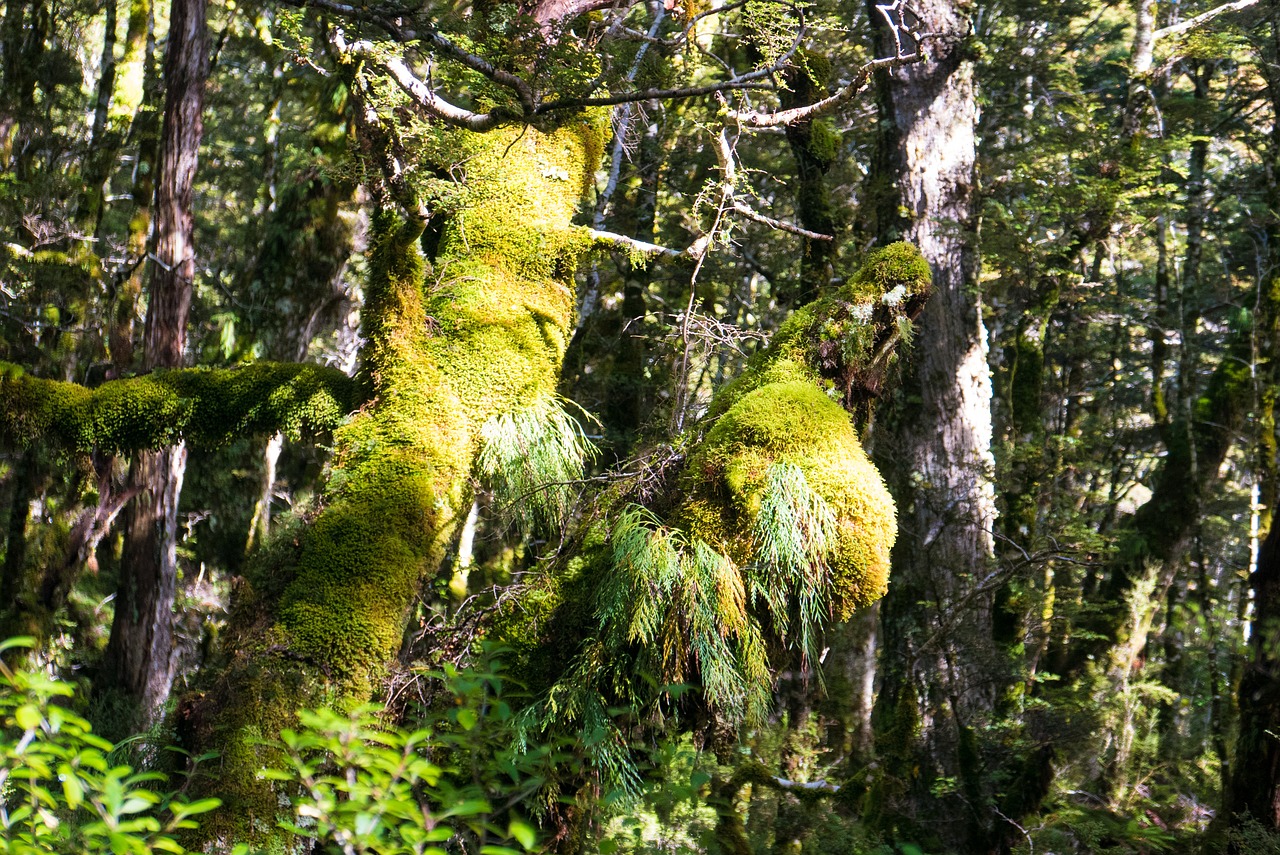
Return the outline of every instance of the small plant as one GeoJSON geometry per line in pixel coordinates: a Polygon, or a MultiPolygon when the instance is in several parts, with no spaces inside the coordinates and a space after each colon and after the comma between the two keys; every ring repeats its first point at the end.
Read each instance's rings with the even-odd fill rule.
{"type": "MultiPolygon", "coordinates": [[[[187,802],[164,790],[165,776],[155,772],[136,772],[131,766],[112,764],[113,744],[93,734],[90,723],[57,703],[74,695],[71,686],[40,673],[11,669],[0,659],[0,851],[4,855],[55,855],[173,853],[181,855],[187,851],[175,838],[179,832],[196,827],[193,817],[218,807],[217,798],[187,802]]],[[[0,642],[0,653],[33,644],[31,639],[19,638],[0,642]]]]}
{"type": "MultiPolygon", "coordinates": [[[[384,707],[366,704],[346,714],[326,709],[299,712],[299,728],[282,732],[280,746],[286,759],[283,767],[262,771],[263,776],[294,790],[294,820],[282,825],[295,835],[319,844],[311,851],[352,855],[443,855],[458,848],[483,855],[518,855],[536,848],[538,834],[533,826],[511,810],[531,797],[544,783],[536,768],[546,752],[512,750],[513,714],[502,696],[502,678],[496,664],[491,669],[436,674],[455,697],[453,707],[443,714],[428,714],[418,728],[410,731],[388,727],[384,707]]],[[[236,855],[246,855],[250,851],[242,846],[236,855]]]]}

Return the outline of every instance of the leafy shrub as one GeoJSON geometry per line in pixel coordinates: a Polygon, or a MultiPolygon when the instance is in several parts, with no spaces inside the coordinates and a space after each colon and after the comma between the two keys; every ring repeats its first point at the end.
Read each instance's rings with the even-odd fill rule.
{"type": "MultiPolygon", "coordinates": [[[[483,665],[462,672],[451,668],[427,677],[444,685],[447,711],[424,713],[413,731],[388,727],[384,707],[368,704],[346,714],[326,709],[299,712],[299,729],[283,731],[279,745],[285,759],[283,768],[263,770],[264,777],[286,784],[284,790],[293,792],[294,819],[283,827],[316,845],[308,851],[363,855],[441,855],[456,849],[488,855],[516,855],[537,848],[537,831],[517,810],[527,806],[544,787],[551,768],[561,757],[547,747],[517,743],[514,711],[504,698],[504,677],[497,659],[486,659],[483,665]]],[[[240,846],[236,855],[248,855],[250,849],[240,846]]]]}
{"type": "MultiPolygon", "coordinates": [[[[113,745],[92,732],[91,724],[57,702],[73,695],[71,686],[42,674],[12,669],[0,662],[0,842],[2,855],[81,855],[92,852],[137,855],[144,853],[186,853],[176,834],[197,825],[192,818],[219,805],[216,799],[187,802],[164,790],[165,776],[154,772],[135,772],[131,766],[112,763],[113,745]]],[[[30,638],[0,642],[0,654],[15,647],[30,646],[30,638]]]]}

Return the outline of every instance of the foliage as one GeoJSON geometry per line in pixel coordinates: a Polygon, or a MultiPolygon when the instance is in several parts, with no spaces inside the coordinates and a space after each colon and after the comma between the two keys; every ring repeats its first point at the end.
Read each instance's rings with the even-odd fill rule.
{"type": "Polygon", "coordinates": [[[538,831],[519,811],[521,803],[538,789],[553,752],[536,746],[522,750],[512,747],[514,716],[505,688],[507,679],[496,659],[489,658],[490,667],[423,676],[420,680],[440,680],[452,704],[443,714],[430,711],[409,729],[392,726],[385,708],[367,704],[344,714],[327,708],[299,712],[299,727],[281,732],[281,764],[262,773],[267,779],[280,782],[292,793],[293,819],[282,821],[287,830],[319,851],[379,855],[442,855],[460,844],[483,855],[513,855],[538,849],[538,831]]]}
{"type": "Polygon", "coordinates": [[[482,483],[494,491],[500,514],[512,521],[519,521],[525,531],[557,531],[566,524],[576,499],[575,482],[582,477],[586,465],[598,452],[586,436],[580,422],[566,411],[565,402],[547,397],[536,399],[519,411],[494,415],[481,426],[482,445],[475,462],[482,483]]]}
{"type": "MultiPolygon", "coordinates": [[[[217,807],[218,799],[186,800],[180,794],[164,791],[165,777],[157,772],[139,772],[113,761],[115,746],[94,734],[91,725],[65,705],[73,694],[72,686],[34,671],[15,670],[0,661],[0,847],[0,852],[16,855],[81,855],[87,852],[108,852],[118,855],[187,852],[180,842],[182,831],[197,827],[196,817],[217,807]]],[[[11,639],[0,644],[0,654],[31,644],[31,639],[11,639]]]]}

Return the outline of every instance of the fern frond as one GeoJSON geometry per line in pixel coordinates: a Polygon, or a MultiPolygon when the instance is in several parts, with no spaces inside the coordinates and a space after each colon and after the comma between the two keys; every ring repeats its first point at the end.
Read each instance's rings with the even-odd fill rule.
{"type": "Polygon", "coordinates": [[[827,619],[831,578],[827,556],[835,540],[837,528],[836,515],[821,495],[812,489],[800,467],[789,463],[774,463],[767,472],[764,491],[754,525],[756,547],[755,561],[747,568],[752,595],[763,604],[778,633],[783,636],[797,635],[796,645],[808,660],[816,657],[817,635],[827,619]],[[793,601],[796,605],[798,623],[795,633],[791,632],[793,601]]]}
{"type": "Polygon", "coordinates": [[[477,474],[482,483],[494,492],[499,513],[507,524],[518,524],[527,532],[560,530],[570,514],[576,494],[571,486],[582,477],[585,464],[598,454],[596,447],[587,437],[580,422],[566,411],[562,399],[552,396],[536,398],[526,409],[491,417],[481,427],[481,446],[477,461],[477,474]]]}

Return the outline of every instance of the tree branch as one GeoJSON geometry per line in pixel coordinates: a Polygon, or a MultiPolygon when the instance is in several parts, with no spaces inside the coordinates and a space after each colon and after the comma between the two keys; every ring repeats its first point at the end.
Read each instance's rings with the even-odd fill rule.
{"type": "Polygon", "coordinates": [[[158,448],[183,440],[203,448],[219,447],[243,435],[324,431],[335,427],[359,404],[359,385],[337,369],[305,364],[256,363],[233,369],[177,369],[111,381],[93,389],[70,383],[27,376],[19,366],[0,363],[0,444],[23,447],[44,443],[75,453],[119,453],[158,448]]]}
{"type": "Polygon", "coordinates": [[[834,236],[812,231],[797,225],[766,216],[754,210],[744,203],[735,201],[733,210],[749,219],[772,228],[805,237],[814,240],[830,241],[834,240],[834,236]]]}
{"type": "Polygon", "coordinates": [[[643,241],[613,232],[591,228],[588,232],[593,240],[614,245],[629,250],[651,255],[659,255],[676,258],[684,256],[689,254],[687,250],[679,250],[643,241]]]}
{"type": "Polygon", "coordinates": [[[828,112],[841,106],[857,97],[868,85],[874,72],[881,69],[895,68],[923,61],[924,55],[919,51],[909,54],[876,59],[864,64],[850,83],[829,97],[805,106],[767,113],[758,111],[743,111],[731,110],[728,115],[729,119],[749,128],[775,127],[789,125],[810,117],[828,112]]]}
{"type": "Polygon", "coordinates": [[[413,72],[402,58],[381,56],[381,52],[373,42],[363,40],[348,44],[340,30],[334,30],[333,43],[344,57],[365,59],[389,74],[400,88],[426,113],[448,124],[476,132],[484,132],[498,125],[499,118],[492,113],[476,113],[457,106],[441,98],[413,72]]]}
{"type": "Polygon", "coordinates": [[[1167,37],[1179,35],[1204,25],[1224,14],[1243,10],[1257,5],[1258,0],[1235,0],[1209,10],[1182,22],[1159,29],[1153,35],[1153,42],[1167,37]]]}
{"type": "Polygon", "coordinates": [[[386,32],[393,40],[402,44],[417,41],[425,43],[438,52],[481,74],[492,81],[515,91],[526,112],[531,112],[534,105],[533,93],[527,82],[517,75],[498,68],[484,58],[463,49],[431,27],[418,30],[401,26],[396,19],[372,9],[362,8],[335,0],[283,0],[287,4],[302,8],[314,8],[335,13],[353,21],[367,20],[386,32]]]}

